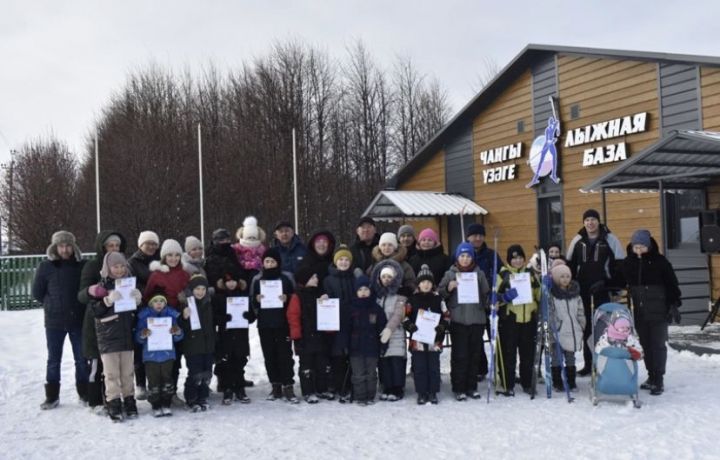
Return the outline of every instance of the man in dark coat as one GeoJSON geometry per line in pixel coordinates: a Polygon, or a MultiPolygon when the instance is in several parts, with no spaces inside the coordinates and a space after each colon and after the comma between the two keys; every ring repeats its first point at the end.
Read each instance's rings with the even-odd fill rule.
{"type": "Polygon", "coordinates": [[[88,366],[82,354],[82,324],[86,306],[77,301],[77,294],[81,273],[84,263],[81,252],[72,233],[65,231],[59,231],[52,234],[51,243],[46,252],[47,259],[40,263],[33,280],[32,293],[34,299],[43,304],[48,354],[45,389],[46,399],[41,405],[42,409],[53,409],[59,404],[60,372],[65,337],[69,335],[75,362],[75,375],[76,389],[81,401],[87,401],[88,366]]]}
{"type": "Polygon", "coordinates": [[[380,237],[377,233],[376,223],[372,218],[368,217],[361,218],[356,227],[356,242],[350,247],[353,258],[353,267],[361,269],[364,274],[374,262],[372,255],[373,248],[379,244],[380,237]]]}
{"type": "Polygon", "coordinates": [[[294,228],[290,222],[286,221],[281,221],[276,224],[274,231],[274,238],[271,246],[278,249],[280,253],[282,261],[282,270],[287,272],[294,273],[307,253],[307,249],[295,232],[294,228]]]}

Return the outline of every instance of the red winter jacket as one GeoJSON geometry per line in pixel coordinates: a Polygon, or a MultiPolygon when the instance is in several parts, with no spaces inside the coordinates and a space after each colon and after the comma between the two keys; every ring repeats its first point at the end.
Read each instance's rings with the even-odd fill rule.
{"type": "Polygon", "coordinates": [[[183,268],[182,264],[179,264],[175,267],[171,268],[163,264],[151,263],[151,274],[148,280],[144,293],[143,299],[146,304],[159,288],[163,290],[167,298],[168,304],[178,310],[181,310],[178,300],[178,294],[184,290],[190,280],[190,276],[183,268]],[[169,268],[169,271],[164,272],[162,267],[169,268]]]}

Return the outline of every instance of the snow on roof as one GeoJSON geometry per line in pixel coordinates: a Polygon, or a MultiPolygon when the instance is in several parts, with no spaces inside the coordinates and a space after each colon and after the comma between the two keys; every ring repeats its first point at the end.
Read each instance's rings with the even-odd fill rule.
{"type": "Polygon", "coordinates": [[[473,201],[459,194],[427,191],[400,191],[382,190],[378,194],[362,215],[381,219],[386,218],[423,217],[431,217],[453,215],[486,215],[488,211],[473,201]]]}

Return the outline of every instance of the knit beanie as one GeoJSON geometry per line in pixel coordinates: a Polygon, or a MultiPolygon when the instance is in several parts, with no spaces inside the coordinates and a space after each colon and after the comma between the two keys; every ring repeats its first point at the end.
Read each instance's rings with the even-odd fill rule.
{"type": "Polygon", "coordinates": [[[458,245],[455,252],[455,261],[457,261],[460,255],[464,254],[468,254],[470,256],[474,259],[475,254],[473,246],[470,243],[464,242],[458,245]]]}
{"type": "Polygon", "coordinates": [[[466,233],[466,237],[468,237],[474,235],[478,235],[485,236],[486,232],[485,227],[481,224],[474,223],[469,226],[467,231],[466,233]]]}
{"type": "Polygon", "coordinates": [[[142,231],[139,235],[137,244],[139,248],[141,246],[146,242],[153,242],[159,245],[159,237],[155,232],[151,231],[142,231]]]}
{"type": "Polygon", "coordinates": [[[380,273],[380,278],[384,275],[389,275],[393,277],[397,276],[397,274],[395,270],[392,266],[388,265],[384,267],[383,267],[380,273]]]}
{"type": "Polygon", "coordinates": [[[122,240],[119,235],[113,233],[113,234],[108,235],[103,242],[103,246],[110,242],[117,242],[118,244],[122,244],[122,240]]]}
{"type": "Polygon", "coordinates": [[[634,232],[631,238],[631,245],[642,245],[650,249],[651,243],[651,235],[649,231],[645,229],[639,229],[634,232]]]}
{"type": "Polygon", "coordinates": [[[193,250],[197,248],[201,248],[203,247],[202,243],[197,237],[193,236],[187,236],[185,240],[184,247],[186,253],[188,253],[193,250]]]}
{"type": "Polygon", "coordinates": [[[594,218],[598,220],[600,220],[600,215],[597,210],[593,209],[589,209],[584,212],[583,217],[583,221],[588,218],[594,218]]]}
{"type": "Polygon", "coordinates": [[[398,240],[402,235],[407,234],[411,234],[414,238],[415,234],[414,228],[410,225],[405,224],[400,227],[399,228],[397,234],[398,240]]]}
{"type": "Polygon", "coordinates": [[[558,259],[558,260],[554,261],[552,267],[550,271],[552,278],[555,283],[559,282],[561,275],[566,274],[564,275],[571,276],[571,270],[562,260],[558,259]]]}
{"type": "Polygon", "coordinates": [[[247,216],[243,222],[243,226],[238,229],[235,236],[241,245],[249,247],[258,247],[265,239],[265,232],[258,226],[257,219],[253,216],[247,216]]]}
{"type": "Polygon", "coordinates": [[[279,248],[274,247],[269,249],[265,252],[263,256],[263,260],[267,258],[271,258],[275,260],[277,263],[278,267],[281,267],[282,263],[282,261],[280,253],[278,249],[279,248]]]}
{"type": "Polygon", "coordinates": [[[180,243],[173,239],[166,239],[163,243],[161,247],[160,256],[163,261],[165,257],[169,254],[177,254],[181,255],[183,252],[182,248],[180,245],[180,243]]]}
{"type": "Polygon", "coordinates": [[[379,245],[381,245],[385,243],[388,243],[392,245],[394,249],[398,249],[399,244],[395,234],[390,232],[387,232],[382,234],[379,241],[379,245]]]}
{"type": "Polygon", "coordinates": [[[428,265],[424,263],[421,267],[419,272],[417,276],[417,284],[419,284],[423,281],[429,281],[435,285],[433,273],[430,270],[428,265]]]}
{"type": "Polygon", "coordinates": [[[511,264],[511,260],[515,257],[520,256],[524,258],[526,258],[523,248],[519,245],[515,244],[508,247],[507,252],[507,258],[506,260],[509,266],[511,264]]]}
{"type": "Polygon", "coordinates": [[[162,288],[157,288],[151,295],[148,301],[148,305],[152,306],[152,305],[156,299],[162,299],[166,305],[167,303],[167,296],[165,292],[162,288]]]}
{"type": "Polygon", "coordinates": [[[354,283],[354,291],[356,292],[362,287],[370,287],[370,281],[369,277],[363,274],[355,278],[354,283]]]}
{"type": "Polygon", "coordinates": [[[193,291],[196,287],[201,286],[208,287],[208,281],[206,277],[200,274],[196,274],[191,277],[189,282],[188,283],[188,290],[193,291]]]}
{"type": "Polygon", "coordinates": [[[339,258],[343,257],[347,257],[350,261],[352,264],[353,258],[352,253],[346,245],[340,245],[338,249],[335,252],[333,256],[333,262],[336,266],[339,258]]]}
{"type": "Polygon", "coordinates": [[[302,286],[306,285],[309,280],[315,273],[311,266],[306,265],[302,265],[296,270],[295,275],[295,280],[297,284],[302,286]]]}
{"type": "Polygon", "coordinates": [[[110,275],[110,267],[120,264],[124,264],[129,275],[129,266],[125,257],[121,252],[110,252],[105,254],[101,271],[100,272],[101,277],[105,278],[110,275]]]}
{"type": "Polygon", "coordinates": [[[439,239],[437,234],[433,229],[429,228],[425,228],[420,232],[418,236],[417,240],[429,239],[435,242],[436,245],[439,244],[439,239]]]}
{"type": "Polygon", "coordinates": [[[613,322],[608,325],[607,331],[608,337],[615,340],[619,340],[623,341],[627,339],[630,333],[630,329],[631,325],[630,321],[624,317],[619,317],[613,322]],[[618,330],[621,328],[627,328],[627,332],[618,330]]]}

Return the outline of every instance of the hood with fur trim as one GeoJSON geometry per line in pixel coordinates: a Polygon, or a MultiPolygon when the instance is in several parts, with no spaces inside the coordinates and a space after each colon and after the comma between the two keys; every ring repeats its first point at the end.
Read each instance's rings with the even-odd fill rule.
{"type": "Polygon", "coordinates": [[[401,245],[399,246],[392,255],[388,257],[384,256],[380,250],[380,246],[375,246],[372,251],[372,256],[374,261],[377,262],[384,260],[390,259],[394,260],[399,263],[406,261],[407,255],[407,248],[401,245]]]}

